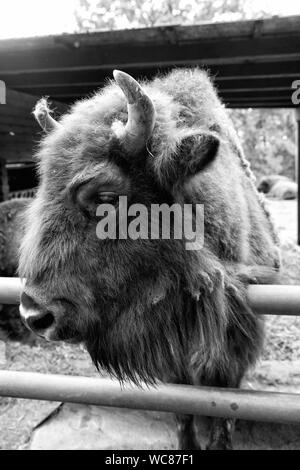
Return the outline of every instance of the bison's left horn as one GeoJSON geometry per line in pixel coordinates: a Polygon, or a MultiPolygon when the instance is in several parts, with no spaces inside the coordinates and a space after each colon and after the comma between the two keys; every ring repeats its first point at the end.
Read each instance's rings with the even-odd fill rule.
{"type": "Polygon", "coordinates": [[[50,116],[50,111],[48,107],[47,101],[44,97],[42,99],[38,101],[33,112],[34,115],[39,124],[44,131],[48,132],[56,128],[60,128],[62,124],[60,124],[50,116]]]}
{"type": "Polygon", "coordinates": [[[155,108],[150,98],[145,93],[137,81],[132,77],[126,73],[118,70],[114,70],[113,74],[116,82],[123,92],[127,100],[128,118],[126,125],[122,130],[118,132],[119,136],[124,141],[124,147],[129,151],[135,153],[142,149],[151,135],[155,124],[155,108]]]}

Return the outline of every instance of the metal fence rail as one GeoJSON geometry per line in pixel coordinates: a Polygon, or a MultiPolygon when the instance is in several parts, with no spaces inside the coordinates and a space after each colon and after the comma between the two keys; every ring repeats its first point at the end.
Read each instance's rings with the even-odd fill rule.
{"type": "Polygon", "coordinates": [[[22,287],[22,283],[21,279],[17,278],[3,277],[5,278],[0,278],[0,304],[17,304],[19,303],[20,295],[22,287]]]}
{"type": "Polygon", "coordinates": [[[162,384],[155,387],[143,388],[131,387],[121,388],[119,382],[104,378],[94,378],[8,371],[1,371],[0,376],[0,396],[64,402],[80,403],[107,406],[170,412],[181,414],[190,414],[261,421],[300,424],[300,395],[280,393],[191,386],[185,385],[162,384]]]}
{"type": "MultiPolygon", "coordinates": [[[[300,315],[300,286],[267,285],[250,285],[248,288],[248,299],[251,306],[257,314],[272,315],[300,315]]],[[[15,304],[19,303],[22,281],[18,278],[0,278],[0,304],[15,304]]]]}
{"type": "MultiPolygon", "coordinates": [[[[191,386],[181,385],[161,384],[154,388],[140,388],[132,387],[121,388],[119,382],[107,379],[80,377],[9,371],[0,371],[0,396],[79,403],[160,411],[230,418],[300,424],[300,394],[292,394],[191,386]]],[[[300,315],[300,286],[251,285],[248,289],[248,299],[251,306],[257,314],[290,315],[300,315]]],[[[22,281],[18,278],[0,278],[0,304],[15,304],[19,302],[22,281]]]]}
{"type": "Polygon", "coordinates": [[[28,198],[32,198],[35,196],[37,189],[38,188],[31,188],[29,189],[14,191],[9,193],[9,197],[10,201],[11,199],[28,198]]]}

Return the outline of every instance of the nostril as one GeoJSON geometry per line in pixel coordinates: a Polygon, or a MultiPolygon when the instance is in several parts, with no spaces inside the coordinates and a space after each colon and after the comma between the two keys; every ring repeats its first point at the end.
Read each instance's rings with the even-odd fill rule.
{"type": "Polygon", "coordinates": [[[24,292],[22,292],[20,300],[20,303],[27,309],[34,309],[38,307],[37,303],[35,301],[32,297],[28,295],[24,292]]]}
{"type": "Polygon", "coordinates": [[[55,321],[54,315],[49,312],[41,316],[33,316],[26,319],[27,323],[30,328],[35,331],[38,331],[47,329],[51,327],[55,321]]]}

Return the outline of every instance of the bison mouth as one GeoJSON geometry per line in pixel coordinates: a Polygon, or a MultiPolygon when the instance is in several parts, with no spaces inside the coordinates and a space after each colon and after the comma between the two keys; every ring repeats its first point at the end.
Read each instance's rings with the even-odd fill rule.
{"type": "Polygon", "coordinates": [[[58,339],[52,339],[51,337],[51,341],[61,341],[70,344],[79,344],[83,342],[84,340],[81,334],[79,333],[74,333],[74,331],[70,331],[69,332],[67,328],[58,328],[56,332],[55,330],[54,336],[58,339]]]}

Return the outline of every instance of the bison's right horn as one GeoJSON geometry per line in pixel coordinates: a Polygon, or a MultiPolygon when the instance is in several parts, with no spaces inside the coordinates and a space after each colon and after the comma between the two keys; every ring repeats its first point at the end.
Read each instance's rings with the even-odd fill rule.
{"type": "Polygon", "coordinates": [[[38,101],[33,112],[34,115],[37,121],[41,127],[44,131],[48,132],[56,128],[56,129],[61,127],[61,124],[60,124],[50,116],[50,111],[48,107],[47,101],[44,97],[42,99],[38,101]]]}
{"type": "Polygon", "coordinates": [[[155,108],[150,98],[145,93],[137,81],[132,77],[126,73],[118,70],[114,70],[113,75],[118,85],[123,92],[127,100],[128,118],[127,122],[124,128],[118,133],[124,144],[125,149],[130,152],[136,153],[143,148],[151,135],[155,124],[155,108]]]}

